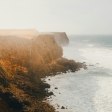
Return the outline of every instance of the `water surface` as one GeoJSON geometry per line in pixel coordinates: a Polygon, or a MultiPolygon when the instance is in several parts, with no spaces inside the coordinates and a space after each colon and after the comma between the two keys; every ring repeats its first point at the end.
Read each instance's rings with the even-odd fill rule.
{"type": "Polygon", "coordinates": [[[62,112],[112,112],[112,36],[71,36],[70,39],[70,44],[68,47],[64,47],[64,57],[71,59],[73,59],[77,61],[84,62],[88,65],[88,69],[86,70],[81,69],[80,71],[73,73],[71,73],[61,74],[54,77],[49,77],[45,80],[51,85],[50,91],[53,91],[55,95],[50,99],[49,100],[50,103],[56,107],[57,111],[62,112]],[[60,110],[61,106],[63,106],[67,108],[68,109],[61,109],[60,110]],[[56,86],[59,89],[55,89],[56,86]],[[50,78],[52,80],[47,80],[50,78]]]}

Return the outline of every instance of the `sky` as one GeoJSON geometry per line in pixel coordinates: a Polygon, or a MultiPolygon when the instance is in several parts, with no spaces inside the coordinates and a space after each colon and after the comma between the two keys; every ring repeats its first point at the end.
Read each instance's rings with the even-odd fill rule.
{"type": "Polygon", "coordinates": [[[69,34],[74,34],[85,35],[83,34],[90,35],[95,35],[99,34],[103,35],[111,35],[112,33],[112,0],[0,0],[0,29],[36,29],[39,31],[43,32],[56,31],[56,32],[61,31],[67,32],[69,34]]]}

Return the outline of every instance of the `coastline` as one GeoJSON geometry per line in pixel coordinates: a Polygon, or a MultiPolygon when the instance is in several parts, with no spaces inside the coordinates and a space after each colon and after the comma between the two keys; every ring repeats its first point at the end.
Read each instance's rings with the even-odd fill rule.
{"type": "MultiPolygon", "coordinates": [[[[54,107],[49,104],[50,103],[43,102],[46,98],[54,94],[52,93],[54,92],[48,92],[48,89],[46,88],[50,88],[50,85],[41,80],[40,79],[40,83],[32,82],[32,80],[31,80],[23,74],[23,75],[19,76],[21,75],[16,76],[12,81],[8,81],[7,78],[3,77],[0,79],[5,80],[6,86],[5,88],[5,85],[1,85],[0,88],[0,98],[2,98],[3,102],[0,106],[1,108],[3,103],[3,106],[5,102],[5,106],[8,105],[5,109],[7,108],[8,110],[8,112],[14,112],[14,111],[23,112],[21,111],[30,112],[34,112],[32,111],[39,112],[39,111],[46,112],[55,112],[55,111],[54,107]],[[26,82],[23,81],[25,80],[26,82]],[[33,101],[33,105],[32,103],[33,101]],[[28,84],[29,83],[31,84],[28,84]],[[16,105],[13,105],[14,104],[16,105]]],[[[67,64],[71,66],[71,67],[71,71],[76,72],[74,71],[79,70],[82,64],[81,63],[77,63],[74,61],[72,61],[73,66],[72,67],[71,64],[70,60],[68,60],[67,64]],[[73,65],[78,65],[77,67],[73,65]]],[[[66,73],[70,68],[62,70],[57,67],[57,71],[53,71],[53,69],[50,75],[49,74],[49,72],[41,78],[47,77],[46,76],[53,76],[60,72],[62,73],[66,73]]],[[[5,112],[7,112],[7,111],[3,110],[5,112]]]]}
{"type": "Polygon", "coordinates": [[[75,62],[74,60],[70,60],[62,57],[63,53],[62,47],[59,46],[55,41],[53,37],[54,36],[47,35],[43,35],[39,37],[32,40],[34,41],[30,42],[30,40],[23,39],[22,41],[18,38],[12,37],[10,41],[9,40],[11,38],[6,38],[7,40],[3,41],[4,38],[1,38],[0,41],[2,43],[0,47],[1,52],[0,63],[0,97],[1,101],[0,105],[1,111],[6,112],[55,112],[55,108],[51,105],[48,103],[44,102],[44,98],[45,99],[51,95],[53,95],[53,92],[48,92],[47,88],[50,88],[50,85],[41,80],[41,78],[45,78],[47,76],[52,76],[56,75],[60,73],[65,73],[68,71],[74,72],[80,69],[80,68],[84,68],[86,67],[84,63],[75,62]],[[29,49],[33,49],[32,51],[29,49]]]}

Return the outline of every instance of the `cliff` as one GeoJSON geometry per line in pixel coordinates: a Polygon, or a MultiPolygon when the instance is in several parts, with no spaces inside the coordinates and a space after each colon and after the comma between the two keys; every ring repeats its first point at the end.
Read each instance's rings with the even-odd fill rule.
{"type": "Polygon", "coordinates": [[[59,46],[67,46],[69,43],[69,39],[66,33],[64,32],[39,32],[38,35],[52,35],[56,42],[59,46]]]}
{"type": "Polygon", "coordinates": [[[50,86],[42,81],[41,80],[42,77],[45,77],[49,75],[55,75],[60,72],[67,72],[68,70],[73,72],[79,69],[84,66],[82,64],[74,61],[63,58],[63,52],[62,48],[58,45],[54,37],[54,35],[42,34],[44,35],[33,36],[33,38],[32,39],[22,38],[16,35],[5,35],[0,36],[0,100],[0,108],[2,112],[50,112],[54,112],[55,110],[54,108],[47,103],[42,101],[46,98],[46,97],[53,94],[53,92],[49,93],[46,88],[49,88],[50,86]]]}
{"type": "Polygon", "coordinates": [[[38,36],[39,35],[52,35],[57,43],[58,45],[65,46],[69,44],[69,40],[67,34],[64,32],[38,32],[37,30],[31,29],[6,29],[4,30],[0,30],[0,36],[5,37],[5,36],[12,37],[17,37],[31,39],[38,36]]]}
{"type": "Polygon", "coordinates": [[[59,45],[64,46],[68,45],[69,44],[69,40],[67,34],[64,32],[52,32],[52,34],[53,34],[56,41],[59,45]]]}

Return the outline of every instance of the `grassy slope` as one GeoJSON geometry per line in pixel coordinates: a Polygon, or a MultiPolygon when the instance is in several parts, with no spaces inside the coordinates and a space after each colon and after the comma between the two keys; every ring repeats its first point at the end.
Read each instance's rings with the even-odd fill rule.
{"type": "Polygon", "coordinates": [[[48,96],[53,94],[52,93],[48,93],[45,88],[51,87],[47,84],[46,84],[41,81],[41,77],[44,77],[48,75],[53,75],[58,73],[56,72],[65,72],[69,70],[74,71],[78,70],[82,65],[82,64],[74,62],[73,60],[69,60],[62,58],[63,52],[62,53],[62,48],[57,45],[52,36],[48,35],[44,35],[34,39],[32,41],[30,40],[14,37],[0,37],[0,98],[1,98],[0,102],[0,106],[1,112],[20,112],[24,111],[29,112],[54,112],[55,110],[54,108],[47,103],[42,101],[48,96]]]}

